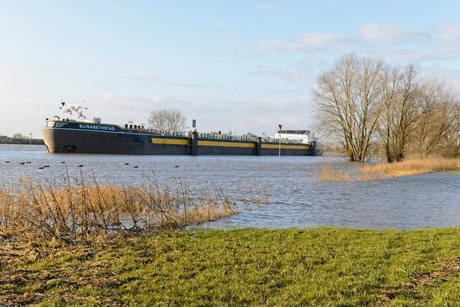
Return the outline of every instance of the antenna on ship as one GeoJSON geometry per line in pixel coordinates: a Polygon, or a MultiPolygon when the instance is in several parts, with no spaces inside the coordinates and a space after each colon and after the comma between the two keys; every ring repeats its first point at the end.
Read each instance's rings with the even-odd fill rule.
{"type": "MultiPolygon", "coordinates": [[[[78,104],[65,104],[67,103],[62,100],[61,101],[61,105],[60,109],[64,110],[63,111],[63,113],[68,113],[72,116],[72,112],[76,112],[78,115],[79,120],[81,118],[86,119],[86,115],[85,117],[82,112],[88,108],[81,104],[77,105],[78,104]]],[[[85,102],[85,100],[82,100],[82,102],[85,102]]]]}

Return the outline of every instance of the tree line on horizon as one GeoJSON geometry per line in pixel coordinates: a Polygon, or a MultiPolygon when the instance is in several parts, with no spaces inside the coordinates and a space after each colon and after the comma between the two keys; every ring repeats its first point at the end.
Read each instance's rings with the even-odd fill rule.
{"type": "Polygon", "coordinates": [[[0,144],[31,144],[35,145],[40,144],[38,145],[43,145],[44,143],[43,139],[31,138],[30,138],[19,133],[16,133],[11,137],[0,135],[0,144]]]}
{"type": "Polygon", "coordinates": [[[424,78],[418,65],[412,64],[395,67],[389,65],[380,57],[361,57],[352,53],[341,57],[330,70],[323,72],[318,78],[312,93],[312,99],[315,109],[315,127],[322,137],[322,141],[332,147],[341,148],[346,154],[350,161],[364,161],[374,155],[384,156],[389,163],[400,161],[412,154],[419,154],[423,155],[436,154],[448,157],[460,157],[460,100],[444,82],[434,78],[424,78]]]}

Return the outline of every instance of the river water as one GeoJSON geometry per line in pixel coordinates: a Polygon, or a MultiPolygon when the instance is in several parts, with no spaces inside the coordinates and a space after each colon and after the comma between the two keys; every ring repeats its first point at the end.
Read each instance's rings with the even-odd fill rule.
{"type": "Polygon", "coordinates": [[[316,176],[326,163],[338,168],[351,170],[363,164],[348,162],[344,159],[328,157],[313,157],[199,156],[151,156],[48,154],[44,145],[6,145],[0,144],[0,187],[14,186],[20,177],[26,177],[42,182],[57,182],[66,177],[76,178],[82,174],[87,178],[92,178],[101,184],[105,183],[135,185],[153,178],[161,185],[180,184],[197,191],[206,186],[238,200],[255,198],[268,200],[265,206],[241,206],[240,214],[203,225],[203,227],[256,227],[273,228],[329,226],[381,229],[415,229],[427,227],[460,227],[460,175],[449,173],[435,173],[373,181],[327,182],[319,180],[316,176]]]}

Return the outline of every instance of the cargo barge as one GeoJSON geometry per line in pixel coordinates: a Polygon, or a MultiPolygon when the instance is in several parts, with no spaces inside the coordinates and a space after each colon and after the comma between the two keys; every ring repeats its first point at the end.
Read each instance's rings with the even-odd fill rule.
{"type": "Polygon", "coordinates": [[[288,156],[317,156],[317,143],[315,139],[310,137],[310,130],[279,130],[275,137],[260,137],[252,135],[244,135],[240,136],[220,133],[200,133],[196,130],[188,132],[162,131],[154,129],[147,129],[144,124],[138,125],[131,123],[120,125],[102,123],[100,118],[80,119],[83,115],[81,111],[82,106],[69,105],[65,108],[66,112],[79,111],[79,120],[63,119],[57,116],[51,119],[47,118],[45,125],[42,130],[42,135],[49,153],[115,154],[130,155],[242,155],[269,156],[279,155],[288,156]]]}

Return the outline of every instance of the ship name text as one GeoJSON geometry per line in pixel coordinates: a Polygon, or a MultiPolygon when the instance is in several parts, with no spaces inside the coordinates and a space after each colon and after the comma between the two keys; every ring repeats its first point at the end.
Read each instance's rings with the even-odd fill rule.
{"type": "Polygon", "coordinates": [[[81,124],[78,126],[82,129],[100,130],[115,131],[115,127],[109,126],[97,125],[85,124],[81,124]]]}

